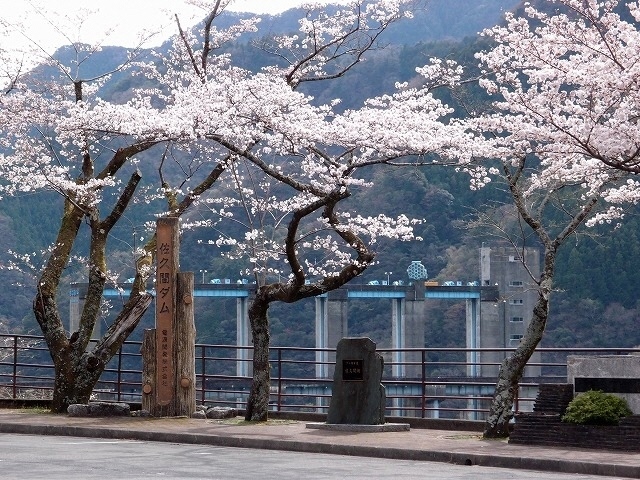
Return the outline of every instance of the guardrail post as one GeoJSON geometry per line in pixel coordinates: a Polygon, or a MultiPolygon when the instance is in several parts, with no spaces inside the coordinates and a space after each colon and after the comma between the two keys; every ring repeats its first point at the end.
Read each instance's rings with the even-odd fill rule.
{"type": "Polygon", "coordinates": [[[278,382],[277,405],[277,411],[279,412],[281,411],[282,383],[282,351],[279,347],[278,350],[278,382]]]}
{"type": "Polygon", "coordinates": [[[18,351],[18,336],[14,334],[13,339],[13,361],[12,384],[12,393],[13,399],[17,398],[17,363],[18,357],[17,359],[18,351]]]}
{"type": "Polygon", "coordinates": [[[422,392],[421,405],[421,418],[425,418],[426,408],[426,350],[424,348],[421,352],[421,383],[422,389],[421,387],[422,392]]]}
{"type": "Polygon", "coordinates": [[[121,393],[122,371],[122,347],[123,349],[122,345],[119,349],[118,354],[118,358],[117,379],[117,401],[120,402],[121,400],[121,393]]]}
{"type": "Polygon", "coordinates": [[[204,405],[206,397],[205,395],[206,375],[206,357],[205,359],[206,352],[206,348],[203,344],[200,348],[201,352],[201,404],[204,405]]]}

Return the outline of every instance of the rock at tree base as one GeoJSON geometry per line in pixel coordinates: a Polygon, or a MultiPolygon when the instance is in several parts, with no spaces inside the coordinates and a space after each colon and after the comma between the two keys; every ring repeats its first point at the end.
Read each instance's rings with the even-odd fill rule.
{"type": "Polygon", "coordinates": [[[130,416],[131,413],[129,404],[125,403],[107,402],[92,402],[88,404],[75,404],[69,405],[67,412],[70,417],[103,417],[126,416],[130,416]]]}
{"type": "Polygon", "coordinates": [[[224,407],[213,407],[206,410],[206,418],[211,419],[220,419],[233,418],[238,415],[238,411],[236,408],[224,407]]]}

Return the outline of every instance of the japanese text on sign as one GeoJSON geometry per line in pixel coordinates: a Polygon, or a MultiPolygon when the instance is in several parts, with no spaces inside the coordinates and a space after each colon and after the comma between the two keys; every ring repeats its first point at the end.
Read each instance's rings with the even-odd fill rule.
{"type": "Polygon", "coordinates": [[[175,287],[175,262],[173,258],[175,248],[173,238],[172,225],[158,221],[157,225],[156,278],[156,335],[157,369],[157,404],[165,405],[171,402],[174,395],[173,374],[173,326],[175,287]]]}

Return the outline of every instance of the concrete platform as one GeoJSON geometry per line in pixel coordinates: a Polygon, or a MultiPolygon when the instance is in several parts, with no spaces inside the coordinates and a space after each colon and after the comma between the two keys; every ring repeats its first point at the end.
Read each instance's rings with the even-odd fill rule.
{"type": "Polygon", "coordinates": [[[19,433],[41,435],[55,435],[168,442],[332,454],[425,461],[445,462],[455,464],[515,468],[553,472],[588,474],[612,477],[640,478],[640,453],[629,453],[613,451],[509,445],[506,441],[482,440],[480,432],[472,431],[418,428],[412,427],[409,431],[389,432],[352,432],[307,428],[307,421],[285,420],[271,420],[267,423],[251,424],[244,422],[240,418],[228,420],[212,420],[181,418],[140,418],[132,417],[88,418],[38,413],[31,410],[1,409],[0,414],[0,433],[19,433]]]}

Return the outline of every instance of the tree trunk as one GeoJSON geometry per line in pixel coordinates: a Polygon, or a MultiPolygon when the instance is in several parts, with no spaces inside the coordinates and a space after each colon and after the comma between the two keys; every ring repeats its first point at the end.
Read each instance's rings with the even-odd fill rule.
{"type": "Polygon", "coordinates": [[[519,184],[526,167],[527,156],[523,156],[514,164],[510,162],[503,162],[503,170],[516,208],[521,218],[535,233],[544,246],[544,258],[542,270],[538,282],[538,299],[534,307],[531,320],[519,346],[513,354],[505,359],[501,366],[493,399],[483,433],[484,438],[504,438],[509,436],[509,424],[513,416],[513,405],[525,367],[543,336],[549,313],[549,301],[552,289],[557,251],[564,241],[584,222],[599,200],[600,192],[593,194],[582,206],[555,238],[551,238],[543,223],[542,214],[545,207],[549,205],[549,196],[545,196],[534,210],[535,201],[530,204],[523,192],[523,186],[519,184]]]}
{"type": "Polygon", "coordinates": [[[505,438],[509,436],[509,424],[513,417],[513,406],[526,365],[543,336],[549,313],[549,300],[552,289],[552,282],[555,264],[555,250],[546,249],[543,269],[538,291],[538,299],[534,307],[532,318],[518,348],[502,362],[488,418],[485,424],[483,438],[505,438]]]}
{"type": "MultiPolygon", "coordinates": [[[[33,304],[33,311],[46,341],[55,369],[55,379],[52,406],[52,412],[65,412],[69,404],[87,402],[95,385],[107,364],[138,323],[151,301],[151,295],[140,293],[143,287],[139,281],[123,309],[102,339],[91,349],[91,337],[100,313],[105,282],[107,277],[106,246],[110,231],[122,216],[133,196],[141,177],[135,171],[109,214],[101,221],[98,206],[83,205],[73,189],[68,190],[55,243],[39,279],[37,291],[33,304]],[[88,264],[88,288],[78,328],[68,338],[56,300],[62,276],[68,265],[83,220],[88,220],[91,231],[88,264]]],[[[118,150],[111,161],[108,169],[97,176],[114,175],[131,155],[151,147],[153,142],[118,150]]],[[[83,158],[82,174],[77,181],[78,185],[85,184],[94,174],[92,157],[87,153],[83,158]]],[[[76,100],[82,100],[82,82],[76,82],[76,100]]]]}
{"type": "Polygon", "coordinates": [[[251,327],[253,342],[253,378],[252,385],[246,408],[245,420],[263,422],[268,421],[268,412],[270,392],[270,377],[269,348],[270,340],[268,314],[269,302],[263,292],[264,286],[258,290],[255,298],[251,304],[248,312],[251,327]]]}
{"type": "MultiPolygon", "coordinates": [[[[52,413],[66,413],[67,406],[73,403],[78,403],[77,398],[76,386],[74,370],[74,363],[71,357],[71,351],[58,354],[54,360],[55,375],[54,380],[54,387],[51,408],[52,413]]],[[[86,396],[88,401],[90,392],[86,396]]]]}
{"type": "MultiPolygon", "coordinates": [[[[148,294],[131,297],[110,328],[103,337],[90,352],[78,351],[73,348],[74,338],[67,340],[67,348],[50,349],[55,369],[54,389],[51,409],[52,413],[65,413],[69,405],[78,403],[85,404],[89,402],[91,394],[106,366],[117,352],[131,332],[137,325],[153,299],[152,295],[148,294]]],[[[54,340],[48,339],[46,334],[47,344],[52,344],[54,340]]]]}
{"type": "Polygon", "coordinates": [[[513,415],[512,411],[514,400],[519,388],[519,382],[521,378],[528,359],[534,351],[535,347],[529,351],[522,351],[521,354],[514,353],[503,361],[501,365],[489,415],[486,422],[483,434],[483,438],[505,438],[509,436],[509,425],[513,415]]]}
{"type": "Polygon", "coordinates": [[[72,404],[87,404],[91,397],[92,392],[104,369],[105,365],[97,361],[91,354],[84,354],[79,358],[71,353],[67,356],[68,362],[61,365],[56,363],[55,368],[56,373],[53,398],[51,410],[54,413],[66,413],[68,406],[72,404]]]}

